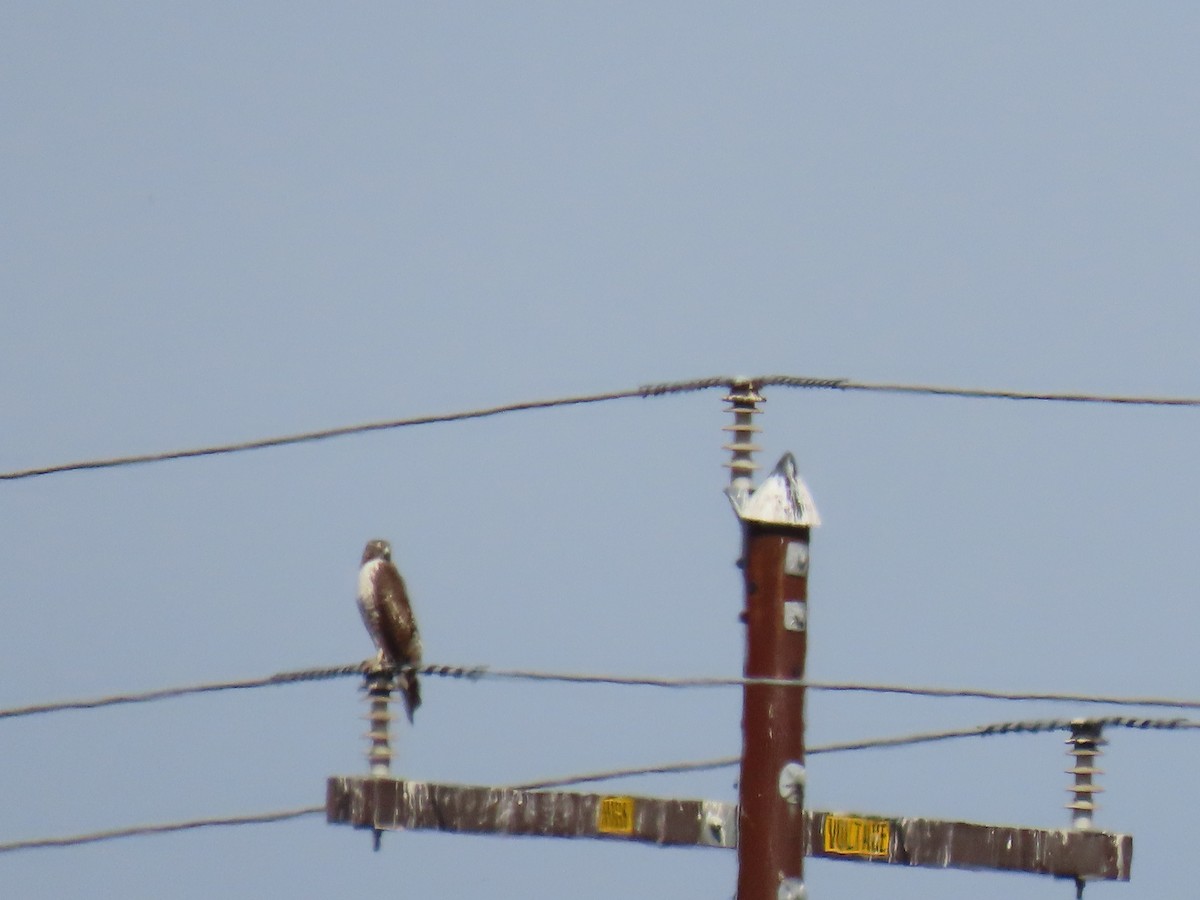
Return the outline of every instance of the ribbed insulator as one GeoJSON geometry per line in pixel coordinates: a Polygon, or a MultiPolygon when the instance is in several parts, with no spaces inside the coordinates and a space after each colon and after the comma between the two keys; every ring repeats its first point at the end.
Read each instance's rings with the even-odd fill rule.
{"type": "Polygon", "coordinates": [[[731,485],[735,490],[742,489],[747,496],[752,489],[753,474],[758,468],[753,459],[753,454],[761,449],[754,441],[754,434],[762,430],[752,423],[754,415],[759,412],[758,404],[766,401],[755,389],[754,383],[747,381],[734,382],[729,393],[723,399],[731,404],[726,411],[733,413],[734,425],[723,426],[722,430],[731,433],[731,440],[722,448],[731,451],[731,460],[723,465],[731,470],[731,485]]]}
{"type": "Polygon", "coordinates": [[[370,707],[366,718],[369,724],[369,729],[365,735],[370,742],[367,755],[370,773],[374,776],[385,776],[389,775],[392,756],[390,741],[390,724],[392,717],[389,711],[389,703],[391,694],[394,689],[394,681],[390,674],[385,671],[376,670],[367,673],[364,687],[370,707]]]}
{"type": "Polygon", "coordinates": [[[1101,747],[1108,742],[1102,737],[1102,726],[1098,723],[1086,720],[1076,720],[1071,723],[1071,736],[1066,740],[1069,755],[1073,757],[1074,766],[1066,771],[1074,777],[1074,782],[1068,791],[1073,794],[1073,800],[1065,806],[1071,810],[1073,827],[1086,830],[1093,828],[1093,817],[1097,806],[1093,795],[1104,791],[1093,780],[1096,775],[1103,774],[1102,770],[1094,766],[1097,757],[1102,755],[1101,747]]]}

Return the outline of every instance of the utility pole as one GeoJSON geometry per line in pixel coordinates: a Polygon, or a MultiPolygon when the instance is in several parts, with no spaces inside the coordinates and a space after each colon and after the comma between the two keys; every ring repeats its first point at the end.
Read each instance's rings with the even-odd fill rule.
{"type": "Polygon", "coordinates": [[[732,476],[727,494],[741,525],[746,637],[743,696],[743,750],[738,804],[709,800],[594,794],[479,785],[439,784],[391,777],[387,698],[393,685],[368,675],[371,729],[370,776],[331,776],[326,783],[326,821],[374,831],[377,850],[381,830],[434,830],[446,832],[614,840],[738,850],[737,900],[806,900],[802,863],[806,856],[871,864],[1020,872],[1074,880],[1078,896],[1091,880],[1129,881],[1133,839],[1128,835],[1095,830],[1092,823],[1095,766],[1092,761],[1102,743],[1098,724],[1084,720],[1072,724],[1073,828],[1048,829],[805,809],[805,692],[803,683],[807,648],[809,543],[812,528],[820,524],[816,507],[790,453],[784,454],[771,474],[754,488],[755,416],[763,399],[750,381],[733,381],[727,400],[734,415],[730,443],[732,476]]]}
{"type": "Polygon", "coordinates": [[[803,861],[807,851],[804,806],[805,767],[804,687],[748,683],[752,679],[804,679],[807,644],[807,586],[810,531],[820,521],[810,494],[797,473],[794,458],[786,453],[763,484],[751,492],[747,483],[753,470],[754,434],[753,416],[763,399],[750,384],[736,384],[726,398],[734,415],[733,440],[725,447],[733,452],[729,496],[742,526],[742,554],[739,562],[744,574],[745,606],[741,616],[746,628],[743,700],[743,745],[739,789],[738,900],[804,900],[803,861]]]}
{"type": "MultiPolygon", "coordinates": [[[[743,748],[740,779],[739,854],[738,900],[802,900],[805,845],[803,806],[805,775],[804,688],[747,683],[743,689],[743,748]]],[[[746,652],[744,670],[746,678],[803,679],[805,673],[807,612],[807,568],[810,527],[743,520],[743,563],[745,587],[746,652]]],[[[793,470],[790,474],[778,471],[771,477],[794,477],[794,464],[788,456],[779,465],[793,470]]]]}

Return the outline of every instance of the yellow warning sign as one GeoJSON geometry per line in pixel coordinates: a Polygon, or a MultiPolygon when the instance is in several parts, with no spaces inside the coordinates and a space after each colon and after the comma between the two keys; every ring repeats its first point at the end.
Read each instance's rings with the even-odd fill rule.
{"type": "Polygon", "coordinates": [[[598,813],[597,831],[602,834],[632,835],[634,828],[634,816],[635,802],[632,797],[622,796],[601,797],[598,813]]]}
{"type": "Polygon", "coordinates": [[[874,858],[872,857],[887,857],[890,840],[890,821],[883,819],[871,819],[832,815],[826,815],[823,825],[823,844],[825,852],[829,853],[874,858]]]}

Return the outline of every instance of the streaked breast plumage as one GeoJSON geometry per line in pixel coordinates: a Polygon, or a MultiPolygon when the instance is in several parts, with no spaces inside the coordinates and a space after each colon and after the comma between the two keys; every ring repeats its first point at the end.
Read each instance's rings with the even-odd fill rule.
{"type": "MultiPolygon", "coordinates": [[[[408,666],[420,668],[422,652],[420,635],[404,581],[392,560],[392,548],[386,540],[372,540],[366,544],[359,573],[357,602],[365,625],[379,652],[379,662],[397,669],[408,666]]],[[[415,672],[399,672],[397,677],[409,720],[421,702],[418,679],[415,672]]]]}

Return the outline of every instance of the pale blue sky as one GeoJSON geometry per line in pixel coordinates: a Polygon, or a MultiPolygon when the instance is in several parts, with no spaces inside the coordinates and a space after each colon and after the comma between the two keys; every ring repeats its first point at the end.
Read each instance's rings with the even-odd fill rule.
{"type": "MultiPolygon", "coordinates": [[[[0,16],[0,470],[708,375],[767,372],[1026,388],[1196,395],[1200,226],[1200,12],[1189,4],[893,3],[200,4],[7,2],[0,16]]],[[[301,447],[3,484],[0,706],[349,662],[371,652],[352,597],[364,540],[389,537],[412,590],[430,661],[635,674],[738,675],[742,652],[737,526],[724,497],[723,403],[714,392],[368,435],[301,447]]],[[[771,391],[764,408],[764,464],[792,450],[826,520],[814,538],[809,673],[815,679],[1197,696],[1194,536],[1198,531],[1195,412],[771,391]]],[[[321,803],[326,775],[365,772],[363,705],[350,681],[0,722],[0,841],[321,803]]],[[[372,855],[369,836],[309,820],[0,856],[0,882],[13,897],[372,896],[389,889],[416,897],[730,897],[736,876],[733,853],[404,833],[372,855]]],[[[415,728],[400,734],[398,772],[416,778],[493,783],[739,752],[739,693],[429,681],[415,728]]],[[[819,807],[1056,827],[1069,822],[1062,734],[812,758],[808,801],[819,807]]],[[[1089,886],[1091,899],[1183,896],[1192,889],[1188,816],[1199,787],[1192,735],[1112,733],[1097,824],[1136,836],[1132,884],[1089,886]]],[[[808,700],[811,743],[1099,710],[1063,706],[815,695],[808,700]]],[[[911,871],[819,861],[806,866],[811,897],[1067,898],[1071,886],[1028,876],[911,871]]],[[[634,793],[733,800],[734,770],[617,783],[634,793]]]]}

